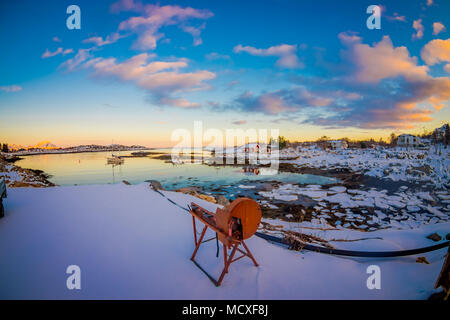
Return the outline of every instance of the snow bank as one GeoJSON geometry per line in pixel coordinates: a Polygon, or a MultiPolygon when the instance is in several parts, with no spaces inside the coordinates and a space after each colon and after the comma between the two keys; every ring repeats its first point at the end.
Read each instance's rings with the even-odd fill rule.
{"type": "MultiPolygon", "coordinates": [[[[434,292],[433,287],[443,263],[445,249],[424,255],[431,264],[418,264],[415,256],[396,259],[356,259],[337,257],[310,252],[293,252],[255,237],[246,241],[261,266],[255,268],[249,259],[242,259],[232,265],[221,287],[216,288],[207,278],[189,259],[193,249],[192,221],[190,216],[144,184],[131,186],[121,185],[107,185],[45,188],[41,189],[19,188],[9,190],[5,203],[6,217],[0,220],[0,299],[227,299],[231,298],[242,299],[424,299],[434,292]],[[366,268],[373,263],[381,267],[381,290],[369,290],[366,286],[366,268]],[[81,290],[67,290],[65,269],[70,265],[78,265],[81,269],[81,290]]],[[[215,258],[216,244],[212,240],[202,247],[198,255],[199,262],[213,275],[219,275],[222,261],[215,258]]],[[[174,201],[184,204],[194,200],[214,211],[215,205],[180,193],[166,192],[174,201]]]]}

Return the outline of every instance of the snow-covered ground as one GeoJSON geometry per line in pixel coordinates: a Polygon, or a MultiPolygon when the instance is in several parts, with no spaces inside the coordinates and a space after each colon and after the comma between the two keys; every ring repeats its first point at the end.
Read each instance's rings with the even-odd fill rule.
{"type": "Polygon", "coordinates": [[[281,151],[281,155],[297,155],[298,159],[286,161],[292,163],[302,166],[327,169],[342,168],[347,168],[358,173],[363,173],[369,176],[396,181],[406,181],[422,185],[427,184],[437,188],[441,188],[450,183],[450,148],[438,147],[437,152],[433,146],[428,150],[397,148],[375,149],[356,149],[324,150],[313,147],[296,150],[290,149],[281,151]]]}
{"type": "MultiPolygon", "coordinates": [[[[0,222],[0,299],[34,298],[47,299],[132,299],[365,299],[426,299],[435,291],[433,287],[443,264],[446,248],[424,255],[430,264],[416,263],[417,256],[386,259],[359,259],[339,257],[309,252],[290,251],[254,236],[246,242],[261,266],[255,268],[249,259],[242,259],[232,265],[221,287],[216,288],[189,259],[193,249],[192,221],[190,215],[145,185],[129,185],[120,184],[45,188],[17,188],[8,190],[8,197],[5,201],[6,215],[0,222]],[[81,290],[67,290],[66,285],[66,267],[77,264],[81,269],[81,290]],[[369,275],[365,272],[370,265],[378,265],[381,269],[381,289],[369,290],[365,284],[369,275]]],[[[448,221],[412,230],[381,230],[370,233],[370,237],[380,237],[384,240],[348,242],[346,246],[370,250],[408,249],[435,244],[424,236],[437,231],[444,235],[450,228],[448,221]]],[[[212,241],[202,245],[198,255],[199,263],[212,274],[218,276],[223,260],[215,258],[216,244],[212,241]]],[[[164,192],[169,197],[183,206],[193,200],[211,210],[215,209],[215,205],[182,193],[164,192]]],[[[339,230],[335,232],[348,232],[348,238],[354,237],[357,231],[339,230]]],[[[344,247],[344,243],[334,243],[336,247],[344,247]]]]}
{"type": "Polygon", "coordinates": [[[268,199],[262,201],[262,205],[273,206],[269,202],[273,199],[287,202],[294,201],[300,196],[305,196],[317,202],[312,213],[314,217],[311,221],[301,223],[312,224],[322,228],[329,228],[334,226],[338,228],[357,228],[362,230],[371,231],[381,228],[412,229],[425,225],[446,222],[450,222],[450,195],[448,191],[436,191],[431,194],[427,191],[411,191],[405,186],[400,187],[400,190],[393,194],[388,194],[387,190],[377,190],[373,188],[366,191],[355,189],[348,190],[343,186],[337,186],[326,189],[319,185],[298,186],[290,184],[286,184],[270,191],[259,191],[260,195],[268,199]],[[328,225],[331,220],[333,226],[328,225]]]}

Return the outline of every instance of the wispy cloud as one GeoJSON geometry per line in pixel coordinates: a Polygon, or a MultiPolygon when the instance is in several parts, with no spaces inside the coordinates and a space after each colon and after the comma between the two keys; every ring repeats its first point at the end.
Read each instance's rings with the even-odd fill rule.
{"type": "Polygon", "coordinates": [[[206,59],[211,61],[214,60],[229,60],[231,59],[229,55],[221,54],[220,54],[216,52],[212,52],[210,53],[205,55],[205,57],[206,59]]]}
{"type": "Polygon", "coordinates": [[[390,21],[395,21],[406,22],[406,16],[402,16],[400,15],[396,12],[394,12],[394,14],[392,16],[388,15],[383,15],[390,21]]]}
{"type": "Polygon", "coordinates": [[[58,49],[53,52],[52,52],[47,49],[46,50],[41,56],[43,59],[53,57],[60,54],[64,56],[68,54],[73,53],[73,49],[64,49],[61,47],[58,48],[58,49]]]}
{"type": "Polygon", "coordinates": [[[67,60],[60,65],[60,67],[69,71],[73,71],[82,66],[87,60],[92,58],[91,54],[90,53],[91,49],[79,49],[76,55],[72,58],[67,60]]]}
{"type": "Polygon", "coordinates": [[[82,41],[84,43],[92,43],[99,47],[117,42],[119,39],[124,37],[126,36],[121,35],[118,33],[113,33],[109,35],[104,39],[101,37],[97,36],[88,38],[82,41]]]}
{"type": "Polygon", "coordinates": [[[183,25],[181,26],[182,30],[192,35],[193,37],[193,45],[196,46],[201,45],[203,42],[200,36],[202,30],[205,28],[206,24],[204,23],[197,27],[187,25],[183,25]]]}
{"type": "Polygon", "coordinates": [[[17,85],[9,85],[5,86],[0,86],[0,91],[7,92],[18,92],[22,90],[22,87],[17,85]]]}
{"type": "Polygon", "coordinates": [[[235,46],[233,50],[236,54],[237,53],[245,52],[251,55],[258,56],[266,57],[270,56],[279,58],[276,63],[277,66],[283,68],[300,68],[305,67],[299,60],[297,56],[297,45],[291,45],[283,44],[275,46],[270,47],[266,49],[262,49],[249,46],[243,46],[240,44],[235,46]]]}

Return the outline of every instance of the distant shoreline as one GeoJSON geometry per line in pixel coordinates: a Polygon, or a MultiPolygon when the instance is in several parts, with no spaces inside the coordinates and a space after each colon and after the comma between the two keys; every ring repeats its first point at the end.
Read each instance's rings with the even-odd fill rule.
{"type": "Polygon", "coordinates": [[[115,151],[113,152],[130,151],[131,151],[154,150],[158,148],[127,148],[118,150],[110,148],[111,149],[89,150],[57,150],[53,151],[33,152],[10,152],[11,155],[19,157],[24,156],[42,155],[51,154],[65,154],[82,153],[103,152],[110,152],[115,151]]]}

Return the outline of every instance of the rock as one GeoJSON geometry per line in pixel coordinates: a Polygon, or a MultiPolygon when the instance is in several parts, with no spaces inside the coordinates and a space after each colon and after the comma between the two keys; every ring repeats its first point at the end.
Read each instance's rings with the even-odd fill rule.
{"type": "Polygon", "coordinates": [[[216,199],[212,196],[207,195],[203,194],[197,194],[196,197],[197,197],[204,200],[212,203],[216,203],[216,199]]]}
{"type": "Polygon", "coordinates": [[[419,167],[415,167],[414,169],[421,172],[426,173],[424,174],[429,175],[431,174],[433,170],[432,169],[429,165],[425,164],[425,165],[419,167]]]}
{"type": "Polygon", "coordinates": [[[270,191],[274,189],[274,187],[269,183],[263,183],[259,185],[260,190],[263,191],[270,191]]]}
{"type": "Polygon", "coordinates": [[[196,196],[201,189],[199,187],[189,186],[191,187],[186,187],[175,190],[177,192],[179,192],[196,196]]]}
{"type": "Polygon", "coordinates": [[[156,180],[149,180],[145,181],[150,183],[150,185],[149,185],[152,189],[159,190],[165,190],[162,186],[160,182],[156,180]]]}
{"type": "Polygon", "coordinates": [[[417,264],[418,263],[430,264],[425,257],[418,257],[416,260],[417,264]]]}
{"type": "Polygon", "coordinates": [[[427,238],[436,242],[442,240],[442,238],[439,234],[435,233],[432,234],[427,236],[426,238],[427,238]]]}
{"type": "Polygon", "coordinates": [[[446,240],[450,240],[450,234],[449,232],[446,236],[446,240]]]}
{"type": "Polygon", "coordinates": [[[230,203],[230,202],[226,197],[222,195],[218,195],[216,198],[217,204],[224,206],[228,206],[230,203]]]}
{"type": "Polygon", "coordinates": [[[195,187],[191,186],[189,187],[181,188],[174,191],[179,192],[191,195],[195,197],[199,198],[212,203],[216,203],[216,199],[212,196],[198,193],[201,189],[199,187],[195,187]]]}
{"type": "Polygon", "coordinates": [[[131,185],[131,183],[127,182],[129,181],[123,180],[122,183],[124,183],[126,185],[131,185]]]}

